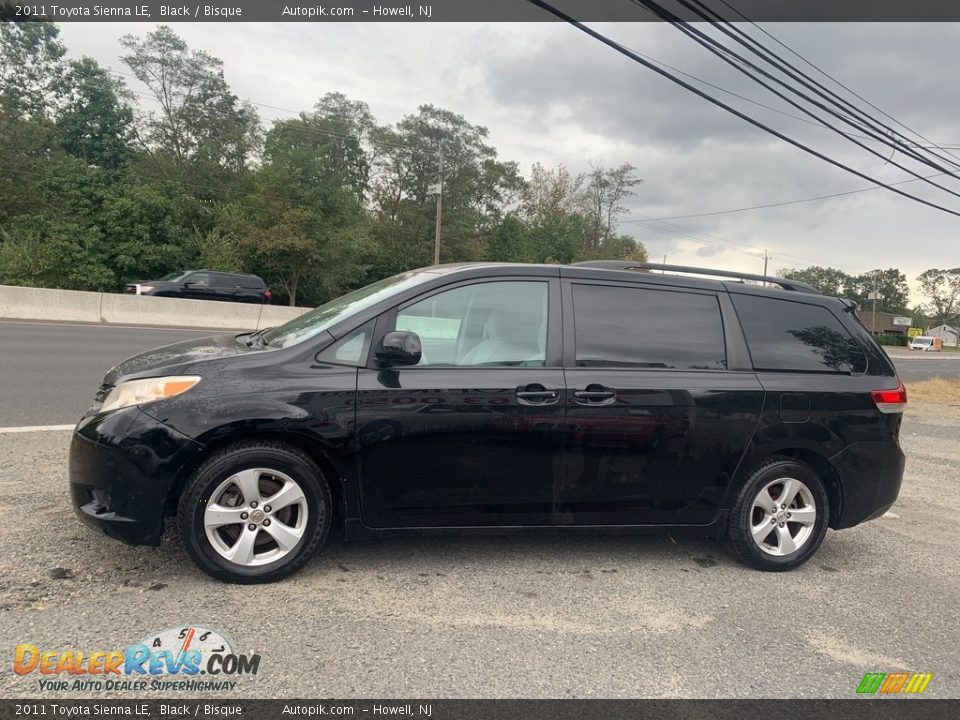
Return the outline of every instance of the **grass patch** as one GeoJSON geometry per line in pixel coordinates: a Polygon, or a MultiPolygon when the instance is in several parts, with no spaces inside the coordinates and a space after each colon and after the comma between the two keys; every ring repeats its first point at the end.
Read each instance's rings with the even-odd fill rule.
{"type": "Polygon", "coordinates": [[[907,384],[908,401],[916,400],[933,404],[956,406],[960,407],[960,378],[938,378],[931,379],[907,384]]]}

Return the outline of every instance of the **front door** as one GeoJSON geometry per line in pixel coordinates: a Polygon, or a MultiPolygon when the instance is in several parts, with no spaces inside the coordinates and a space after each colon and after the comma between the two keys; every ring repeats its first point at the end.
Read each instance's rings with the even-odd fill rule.
{"type": "Polygon", "coordinates": [[[424,350],[419,365],[387,368],[371,366],[359,370],[356,423],[362,518],[366,525],[379,528],[549,524],[554,487],[561,461],[565,385],[560,360],[559,281],[548,278],[471,282],[431,293],[379,318],[373,347],[386,332],[396,329],[417,332],[424,350]]]}
{"type": "Polygon", "coordinates": [[[568,448],[564,469],[564,486],[558,490],[557,522],[569,524],[707,524],[716,518],[726,487],[756,429],[763,402],[763,390],[751,369],[728,370],[723,318],[716,293],[681,289],[669,290],[632,285],[594,284],[584,281],[563,285],[574,327],[567,334],[567,414],[568,448]]]}

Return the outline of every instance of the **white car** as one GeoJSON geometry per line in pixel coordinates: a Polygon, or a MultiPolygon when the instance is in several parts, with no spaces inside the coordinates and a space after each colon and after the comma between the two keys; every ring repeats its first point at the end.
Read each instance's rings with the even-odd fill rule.
{"type": "Polygon", "coordinates": [[[935,337],[919,336],[912,339],[909,345],[910,350],[917,350],[927,352],[935,352],[940,350],[940,349],[935,342],[935,337]]]}

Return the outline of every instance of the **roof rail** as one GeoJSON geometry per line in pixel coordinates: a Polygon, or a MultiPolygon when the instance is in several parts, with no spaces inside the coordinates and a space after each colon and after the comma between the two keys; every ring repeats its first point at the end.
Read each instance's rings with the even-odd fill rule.
{"type": "Polygon", "coordinates": [[[571,265],[579,267],[614,270],[658,270],[664,272],[684,274],[695,274],[744,280],[750,280],[778,285],[785,290],[814,294],[821,294],[817,289],[805,282],[777,277],[737,272],[677,265],[619,260],[597,260],[574,263],[571,265]]]}

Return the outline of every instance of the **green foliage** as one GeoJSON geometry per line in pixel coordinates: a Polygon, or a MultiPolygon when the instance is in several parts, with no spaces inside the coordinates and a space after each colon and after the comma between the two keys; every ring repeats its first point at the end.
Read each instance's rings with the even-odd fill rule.
{"type": "Polygon", "coordinates": [[[904,274],[895,268],[885,270],[876,269],[855,277],[835,268],[816,266],[803,269],[780,269],[779,275],[786,278],[803,281],[811,285],[824,294],[843,297],[854,301],[865,308],[874,306],[870,295],[875,291],[880,295],[876,302],[878,311],[902,314],[909,313],[909,288],[904,274]]]}
{"type": "Polygon", "coordinates": [[[125,283],[192,267],[253,272],[264,277],[279,302],[314,304],[384,276],[433,263],[438,186],[442,184],[441,262],[473,260],[567,262],[595,258],[646,258],[642,245],[615,231],[623,201],[641,181],[630,164],[576,175],[535,165],[527,181],[515,163],[500,159],[486,129],[449,110],[424,104],[392,126],[379,125],[366,103],[332,91],[321,96],[309,111],[275,122],[265,132],[256,111],[230,91],[220,59],[192,48],[168,26],[121,39],[127,68],[146,88],[153,102],[147,107],[90,57],[67,62],[56,25],[48,23],[0,24],[0,251],[0,283],[118,292],[125,283]]]}
{"type": "Polygon", "coordinates": [[[960,279],[960,267],[948,269],[928,269],[918,277],[923,294],[930,299],[930,304],[924,308],[928,315],[932,325],[949,324],[960,325],[960,279]]]}
{"type": "Polygon", "coordinates": [[[880,344],[886,346],[898,346],[905,347],[909,342],[910,338],[904,336],[892,334],[880,334],[874,335],[874,339],[880,344]]]}

